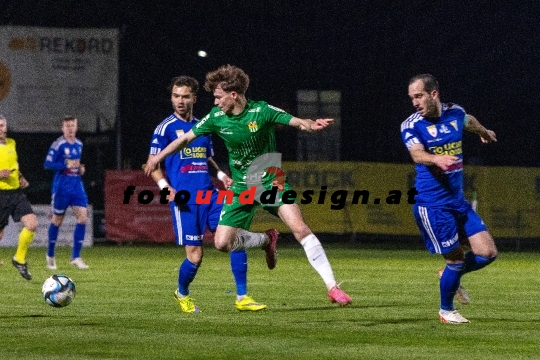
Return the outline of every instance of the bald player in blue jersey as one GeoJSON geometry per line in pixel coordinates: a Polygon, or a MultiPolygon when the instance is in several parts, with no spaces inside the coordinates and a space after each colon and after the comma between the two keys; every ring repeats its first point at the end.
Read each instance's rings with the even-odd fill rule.
{"type": "Polygon", "coordinates": [[[418,192],[413,210],[415,219],[423,237],[426,246],[431,253],[443,255],[446,265],[440,279],[440,305],[439,318],[442,323],[467,323],[470,322],[455,310],[453,300],[460,286],[460,279],[465,274],[485,267],[496,259],[497,251],[494,241],[482,220],[465,198],[463,190],[463,129],[478,134],[484,143],[496,141],[495,133],[481,125],[475,117],[466,113],[463,108],[455,104],[441,102],[438,81],[430,74],[422,74],[412,77],[409,83],[408,93],[413,105],[417,111],[402,123],[401,128],[402,139],[416,165],[416,188],[418,192]],[[465,253],[463,246],[464,241],[459,238],[468,240],[469,251],[465,253]]]}
{"type": "MultiPolygon", "coordinates": [[[[180,266],[178,278],[178,287],[175,293],[175,299],[183,312],[194,313],[201,312],[190,297],[189,286],[195,277],[203,257],[203,236],[207,226],[213,232],[217,227],[223,204],[218,204],[217,199],[218,193],[213,184],[209,172],[208,162],[217,170],[219,178],[229,187],[232,183],[232,179],[222,172],[212,158],[213,148],[210,136],[203,136],[190,143],[188,147],[165,158],[164,162],[166,175],[158,168],[152,172],[152,178],[162,190],[167,188],[169,192],[168,197],[177,244],[185,247],[186,257],[180,266]],[[196,204],[196,195],[201,189],[205,195],[211,192],[211,198],[208,204],[196,204]],[[178,204],[173,201],[177,191],[187,191],[180,194],[189,194],[189,200],[185,198],[185,204],[178,204]]],[[[188,131],[199,121],[193,116],[193,105],[196,101],[196,94],[200,86],[195,78],[180,75],[171,81],[171,101],[174,112],[157,126],[152,137],[149,157],[157,154],[169,144],[188,131]]],[[[242,311],[255,311],[265,309],[266,305],[257,302],[247,295],[247,254],[244,249],[230,252],[230,260],[237,291],[236,308],[242,311]]],[[[260,238],[262,242],[272,244],[274,249],[278,236],[277,231],[271,229],[264,233],[252,233],[244,230],[239,236],[250,238],[260,238]]]]}
{"type": "Polygon", "coordinates": [[[86,231],[87,211],[88,200],[82,179],[85,172],[85,167],[81,162],[83,144],[76,136],[78,128],[77,120],[74,116],[66,115],[63,120],[62,125],[63,135],[53,142],[47,154],[43,168],[54,171],[52,190],[52,217],[48,232],[48,245],[46,257],[47,268],[53,270],[57,269],[55,257],[55,248],[60,227],[63,221],[67,208],[71,206],[76,218],[76,223],[74,231],[74,241],[70,263],[80,269],[86,269],[90,267],[81,259],[81,251],[86,231]]]}

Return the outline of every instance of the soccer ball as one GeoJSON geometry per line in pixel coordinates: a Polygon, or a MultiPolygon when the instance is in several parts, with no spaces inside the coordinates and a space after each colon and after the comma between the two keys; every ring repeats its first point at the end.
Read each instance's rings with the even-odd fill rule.
{"type": "Polygon", "coordinates": [[[42,294],[45,301],[48,305],[55,307],[64,307],[70,304],[74,298],[76,291],[74,282],[67,276],[63,274],[56,274],[46,279],[42,287],[42,294]]]}

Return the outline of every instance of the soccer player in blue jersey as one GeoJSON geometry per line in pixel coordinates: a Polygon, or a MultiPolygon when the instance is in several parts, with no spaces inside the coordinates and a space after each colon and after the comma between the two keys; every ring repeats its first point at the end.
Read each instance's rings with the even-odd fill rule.
{"type": "Polygon", "coordinates": [[[485,128],[474,116],[467,114],[463,108],[455,104],[441,102],[438,81],[430,74],[419,74],[409,81],[408,93],[416,112],[403,122],[401,126],[402,139],[416,165],[416,188],[418,192],[413,210],[415,219],[423,237],[426,246],[431,253],[441,254],[447,262],[440,279],[440,305],[439,318],[442,323],[466,323],[470,322],[455,310],[453,300],[460,286],[460,280],[463,275],[487,266],[497,258],[497,250],[495,244],[484,223],[465,198],[463,191],[463,129],[478,134],[484,143],[496,141],[495,133],[485,128]],[[460,237],[467,239],[471,251],[465,252],[460,237]]]}
{"type": "Polygon", "coordinates": [[[76,223],[74,233],[74,241],[70,263],[80,269],[88,269],[89,267],[81,258],[81,251],[86,231],[87,211],[88,199],[81,176],[85,174],[85,167],[81,162],[83,143],[76,137],[77,129],[77,119],[69,114],[63,118],[62,129],[63,135],[53,142],[47,154],[43,168],[55,171],[52,186],[52,217],[48,232],[48,245],[46,257],[46,267],[54,271],[57,267],[55,257],[55,249],[59,228],[62,224],[67,207],[71,207],[76,217],[76,223]]]}
{"type": "MultiPolygon", "coordinates": [[[[186,256],[179,269],[178,287],[175,293],[175,298],[183,312],[196,313],[200,311],[189,295],[189,286],[195,277],[203,257],[203,236],[207,225],[212,233],[217,227],[223,205],[217,202],[217,192],[210,178],[208,163],[213,166],[226,186],[230,186],[232,181],[218,166],[212,158],[213,152],[211,136],[204,136],[192,142],[188,147],[169,156],[164,159],[166,175],[159,168],[153,171],[151,175],[161,189],[167,188],[169,192],[168,196],[177,244],[185,246],[186,256]],[[191,195],[186,204],[177,204],[174,200],[176,192],[181,190],[186,191],[191,195]],[[208,190],[212,195],[208,204],[196,204],[196,193],[201,190],[206,194],[208,190]]],[[[199,87],[198,81],[192,77],[181,76],[173,79],[171,83],[171,100],[174,112],[157,126],[152,137],[149,158],[157,154],[169,144],[188,131],[199,121],[193,115],[193,107],[199,87]]],[[[234,276],[237,290],[236,309],[243,311],[255,311],[265,309],[266,305],[257,302],[247,295],[247,254],[245,250],[238,250],[230,253],[231,268],[234,276]]],[[[274,254],[278,232],[272,229],[263,234],[244,231],[239,235],[248,238],[256,238],[273,246],[270,250],[274,254]]],[[[275,262],[268,265],[271,269],[275,266],[275,262]]]]}

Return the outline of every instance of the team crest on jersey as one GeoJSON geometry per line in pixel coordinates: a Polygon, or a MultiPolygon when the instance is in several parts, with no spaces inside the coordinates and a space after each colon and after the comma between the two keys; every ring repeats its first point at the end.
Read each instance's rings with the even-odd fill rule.
{"type": "Polygon", "coordinates": [[[256,132],[258,129],[258,125],[256,121],[251,121],[248,123],[248,127],[250,131],[251,132],[256,132]]]}
{"type": "Polygon", "coordinates": [[[436,125],[431,125],[427,127],[428,132],[432,137],[436,137],[438,133],[436,125]]]}
{"type": "Polygon", "coordinates": [[[451,121],[450,122],[450,123],[455,130],[457,131],[458,129],[457,120],[453,120],[451,121]]]}
{"type": "Polygon", "coordinates": [[[441,124],[440,132],[442,133],[449,134],[450,132],[450,131],[447,126],[443,124],[442,126],[441,124]]]}
{"type": "Polygon", "coordinates": [[[184,133],[184,130],[180,129],[181,130],[176,130],[177,137],[181,137],[184,133]]]}
{"type": "Polygon", "coordinates": [[[64,150],[65,155],[69,155],[70,153],[70,152],[69,148],[65,147],[64,150]]]}

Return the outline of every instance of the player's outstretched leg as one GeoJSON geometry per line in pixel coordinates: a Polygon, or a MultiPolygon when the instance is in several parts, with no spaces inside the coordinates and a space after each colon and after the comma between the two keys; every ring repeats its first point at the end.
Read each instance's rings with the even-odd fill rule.
{"type": "Polygon", "coordinates": [[[332,269],[322,245],[318,239],[314,234],[310,234],[299,242],[304,249],[309,262],[312,266],[320,275],[327,286],[329,299],[332,303],[336,303],[342,306],[350,304],[352,300],[337,284],[334,277],[332,269]]]}

